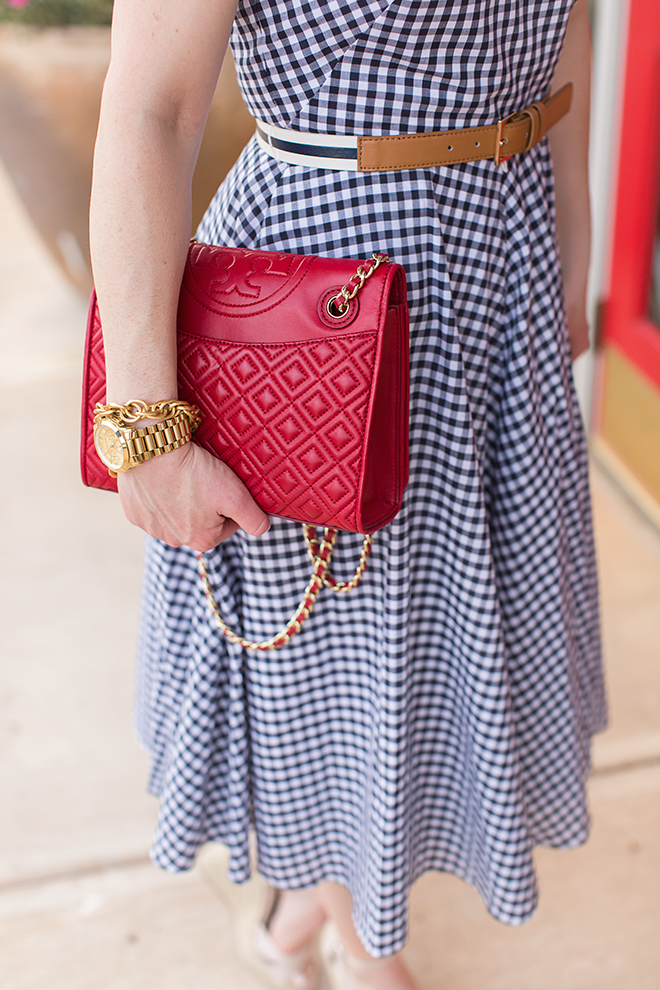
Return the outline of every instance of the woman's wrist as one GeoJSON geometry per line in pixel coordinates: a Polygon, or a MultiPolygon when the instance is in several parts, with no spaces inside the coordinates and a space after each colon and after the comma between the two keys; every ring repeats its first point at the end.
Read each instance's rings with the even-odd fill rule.
{"type": "Polygon", "coordinates": [[[190,442],[192,434],[199,424],[201,416],[198,408],[182,400],[161,400],[155,403],[149,403],[139,399],[134,399],[125,404],[97,404],[94,413],[94,442],[98,455],[113,478],[154,458],[177,449],[190,442]]]}

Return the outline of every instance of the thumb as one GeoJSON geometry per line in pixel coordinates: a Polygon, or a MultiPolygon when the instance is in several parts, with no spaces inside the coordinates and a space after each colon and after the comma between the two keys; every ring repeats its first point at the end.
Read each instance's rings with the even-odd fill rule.
{"type": "Polygon", "coordinates": [[[270,527],[270,518],[258,505],[243,482],[235,475],[233,471],[223,464],[224,472],[222,496],[218,492],[218,512],[236,522],[241,529],[253,536],[262,536],[270,527]]]}

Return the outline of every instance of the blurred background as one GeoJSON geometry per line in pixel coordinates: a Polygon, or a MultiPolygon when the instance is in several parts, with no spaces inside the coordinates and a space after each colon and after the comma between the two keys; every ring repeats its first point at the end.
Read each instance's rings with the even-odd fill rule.
{"type": "MultiPolygon", "coordinates": [[[[195,873],[169,877],[151,866],[146,856],[157,807],[145,793],[148,765],[131,732],[132,671],[142,552],[142,535],[123,521],[116,497],[81,487],[77,459],[82,345],[90,286],[87,219],[93,145],[102,83],[109,59],[110,0],[0,0],[0,448],[2,452],[0,609],[0,986],[9,990],[137,990],[149,986],[172,990],[193,981],[197,989],[258,990],[258,980],[243,971],[234,954],[227,916],[195,873]]],[[[451,876],[428,874],[412,891],[412,938],[405,952],[423,987],[453,990],[660,990],[660,340],[660,5],[657,0],[592,0],[595,49],[592,142],[594,257],[589,291],[594,345],[574,369],[592,450],[592,473],[612,722],[595,746],[595,771],[590,787],[594,837],[583,849],[537,852],[542,898],[538,915],[521,929],[506,929],[488,917],[476,893],[451,876]]],[[[219,80],[195,177],[194,206],[196,220],[255,127],[241,100],[229,58],[219,80]]]]}

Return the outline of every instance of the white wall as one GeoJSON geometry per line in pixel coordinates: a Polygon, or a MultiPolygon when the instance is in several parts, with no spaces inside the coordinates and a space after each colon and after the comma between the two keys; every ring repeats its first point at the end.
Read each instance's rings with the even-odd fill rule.
{"type": "MultiPolygon", "coordinates": [[[[594,55],[591,131],[590,170],[593,246],[588,298],[588,311],[593,334],[599,302],[607,295],[607,281],[610,261],[614,195],[617,176],[617,163],[623,90],[623,75],[628,16],[628,0],[592,0],[594,55]]],[[[594,351],[593,344],[591,350],[574,363],[574,375],[585,422],[589,425],[591,414],[594,351]]]]}

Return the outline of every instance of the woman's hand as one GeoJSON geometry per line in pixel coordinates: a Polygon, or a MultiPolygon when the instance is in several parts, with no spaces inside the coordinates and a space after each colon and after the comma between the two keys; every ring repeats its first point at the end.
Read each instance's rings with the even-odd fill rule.
{"type": "Polygon", "coordinates": [[[583,280],[575,286],[568,281],[565,282],[564,292],[565,300],[565,306],[572,358],[574,360],[587,350],[589,346],[589,326],[586,313],[586,280],[583,280]]]}
{"type": "Polygon", "coordinates": [[[266,532],[270,524],[268,516],[260,509],[245,486],[230,468],[193,442],[189,442],[176,450],[155,457],[117,477],[122,507],[128,520],[152,536],[174,546],[187,545],[198,551],[206,551],[228,538],[240,527],[252,535],[258,536],[266,532]]]}

